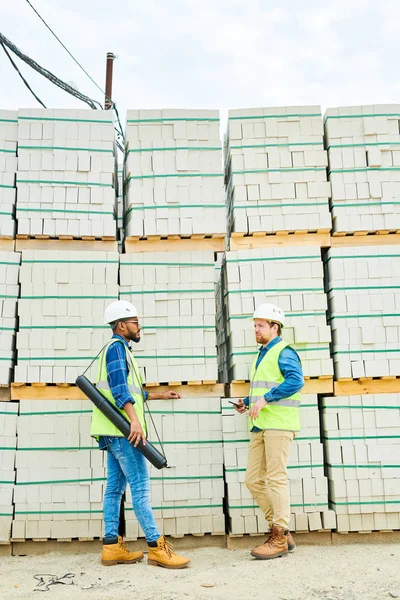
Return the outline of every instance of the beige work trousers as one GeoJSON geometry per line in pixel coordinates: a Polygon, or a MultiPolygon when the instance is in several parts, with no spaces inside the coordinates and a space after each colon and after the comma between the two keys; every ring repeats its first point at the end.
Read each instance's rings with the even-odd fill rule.
{"type": "Polygon", "coordinates": [[[296,435],[292,431],[264,430],[251,433],[245,483],[257,503],[263,512],[269,527],[273,524],[287,529],[289,527],[290,511],[289,485],[287,475],[287,467],[291,443],[296,435]]]}

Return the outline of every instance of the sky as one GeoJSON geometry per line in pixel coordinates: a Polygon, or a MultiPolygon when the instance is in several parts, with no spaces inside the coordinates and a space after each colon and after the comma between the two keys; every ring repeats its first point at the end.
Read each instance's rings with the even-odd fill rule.
{"type": "MultiPolygon", "coordinates": [[[[149,108],[197,108],[220,109],[224,119],[229,108],[318,104],[323,108],[378,103],[400,103],[400,80],[398,76],[400,4],[399,0],[382,0],[378,2],[367,0],[283,0],[279,2],[255,0],[31,0],[32,4],[97,83],[104,90],[106,52],[111,51],[115,53],[113,97],[124,121],[126,109],[149,108]]],[[[43,24],[25,0],[0,0],[0,31],[25,53],[63,80],[75,86],[83,93],[102,102],[102,94],[79,68],[43,24]]],[[[26,88],[0,48],[0,108],[13,109],[39,106],[26,88]]],[[[47,106],[53,108],[86,108],[83,104],[59,89],[16,59],[19,66],[36,93],[47,106]]]]}

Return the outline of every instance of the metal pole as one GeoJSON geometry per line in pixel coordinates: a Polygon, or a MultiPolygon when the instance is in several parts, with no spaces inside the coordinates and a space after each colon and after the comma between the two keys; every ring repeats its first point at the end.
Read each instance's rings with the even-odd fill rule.
{"type": "Polygon", "coordinates": [[[108,52],[106,62],[106,72],[105,95],[105,102],[104,106],[106,110],[112,109],[112,93],[113,71],[113,62],[116,57],[112,52],[108,52]]]}

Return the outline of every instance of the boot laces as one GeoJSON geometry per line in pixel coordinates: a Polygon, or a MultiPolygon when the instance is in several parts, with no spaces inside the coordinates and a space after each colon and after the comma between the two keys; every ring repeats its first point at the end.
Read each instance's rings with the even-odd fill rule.
{"type": "Polygon", "coordinates": [[[161,548],[163,551],[164,549],[170,558],[174,553],[172,544],[165,539],[165,537],[163,537],[163,539],[161,548]]]}
{"type": "Polygon", "coordinates": [[[127,544],[123,541],[122,540],[119,542],[119,546],[120,548],[128,553],[129,551],[127,544]]]}

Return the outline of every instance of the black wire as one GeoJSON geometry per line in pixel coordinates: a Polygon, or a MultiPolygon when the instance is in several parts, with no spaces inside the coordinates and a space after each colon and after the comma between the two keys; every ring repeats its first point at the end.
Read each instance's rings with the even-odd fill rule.
{"type": "Polygon", "coordinates": [[[102,108],[102,106],[99,102],[88,97],[58,78],[53,73],[42,67],[32,59],[19,50],[15,45],[2,34],[0,32],[0,42],[9,48],[11,51],[32,68],[48,79],[57,86],[82,101],[86,103],[93,109],[102,108]]]}
{"type": "Polygon", "coordinates": [[[116,116],[118,124],[120,129],[118,130],[115,126],[115,130],[118,132],[122,139],[125,145],[125,139],[117,108],[115,104],[112,99],[107,96],[105,92],[96,82],[79,62],[52,29],[31,3],[30,0],[25,0],[28,4],[43,23],[46,27],[57,40],[73,60],[92,82],[97,88],[111,104],[116,116]]]}
{"type": "Polygon", "coordinates": [[[1,41],[1,45],[6,55],[10,61],[12,65],[17,72],[27,88],[28,88],[31,93],[39,103],[40,104],[45,108],[46,108],[45,104],[39,98],[32,89],[27,81],[24,77],[16,64],[10,55],[7,49],[3,43],[1,41]]]}

